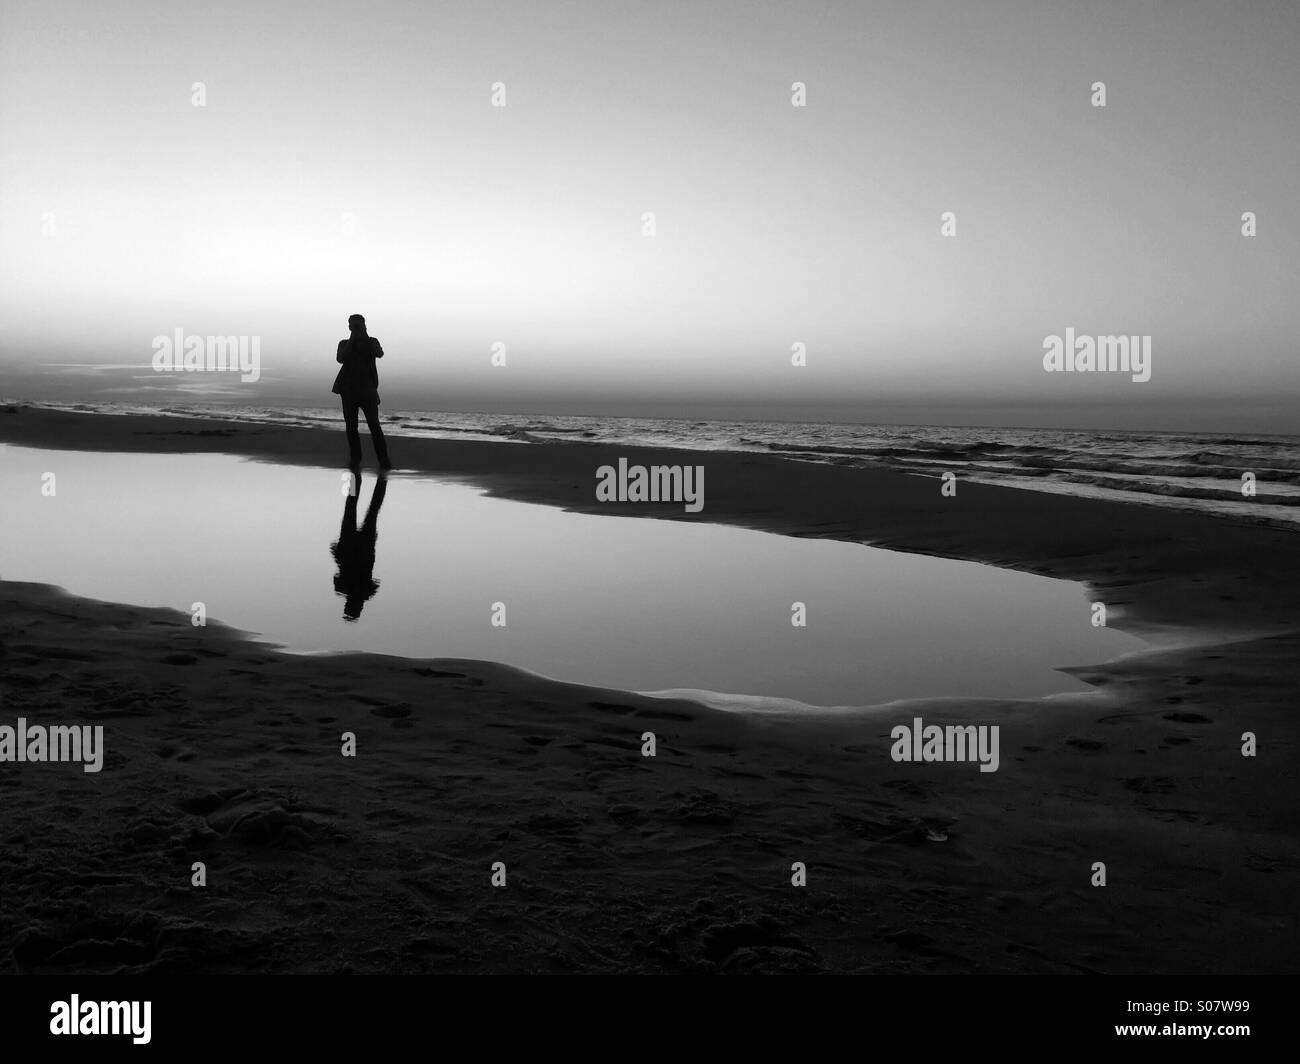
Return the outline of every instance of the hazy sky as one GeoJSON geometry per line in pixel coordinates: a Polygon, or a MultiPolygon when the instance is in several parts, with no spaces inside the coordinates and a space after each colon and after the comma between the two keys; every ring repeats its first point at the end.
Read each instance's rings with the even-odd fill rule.
{"type": "Polygon", "coordinates": [[[155,398],[182,385],[217,384],[238,401],[330,403],[334,346],[357,311],[386,346],[380,389],[387,407],[826,416],[847,419],[1295,431],[1300,376],[1300,6],[1294,3],[1016,2],[773,3],[671,2],[273,3],[3,2],[0,13],[0,394],[155,398]],[[260,337],[262,381],[153,374],[151,340],[176,331],[260,337]],[[1069,327],[1082,334],[1151,334],[1152,377],[1045,373],[1042,340],[1069,327]],[[136,366],[88,376],[67,363],[136,366]],[[807,344],[807,367],[790,366],[792,343],[807,344]],[[1242,212],[1256,212],[1258,236],[1242,237],[1242,212]],[[955,212],[957,236],[940,236],[942,212],[955,212]],[[807,84],[807,107],[791,106],[793,82],[807,84]],[[493,343],[506,344],[506,367],[488,364],[493,343]],[[1105,82],[1107,107],[1091,106],[1093,82],[1105,82]],[[192,106],[193,82],[205,83],[206,106],[192,106]],[[506,107],[491,106],[496,82],[504,83],[506,107]],[[643,213],[654,212],[655,236],[643,236],[643,213]]]}

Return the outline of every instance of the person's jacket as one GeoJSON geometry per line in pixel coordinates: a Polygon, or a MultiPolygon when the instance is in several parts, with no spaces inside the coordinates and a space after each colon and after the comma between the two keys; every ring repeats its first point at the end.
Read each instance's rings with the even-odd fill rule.
{"type": "Polygon", "coordinates": [[[376,359],[383,357],[383,350],[377,339],[367,336],[359,340],[351,337],[339,342],[336,357],[341,366],[334,382],[332,390],[334,394],[360,396],[378,392],[378,381],[376,359]]]}

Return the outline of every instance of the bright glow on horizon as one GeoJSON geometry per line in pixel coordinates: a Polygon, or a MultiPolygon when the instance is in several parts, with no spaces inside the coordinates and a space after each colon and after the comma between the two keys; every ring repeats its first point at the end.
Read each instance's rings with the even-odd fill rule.
{"type": "Polygon", "coordinates": [[[1087,10],[1005,1],[979,5],[554,4],[494,3],[437,11],[410,4],[177,4],[12,3],[0,24],[0,391],[36,394],[54,362],[148,363],[152,336],[172,332],[260,335],[264,377],[246,399],[324,400],[348,313],[363,312],[385,345],[384,386],[452,407],[607,406],[615,413],[648,402],[755,404],[755,409],[893,403],[953,408],[957,422],[996,402],[1069,412],[1080,404],[1161,407],[1172,419],[1228,403],[1244,429],[1271,427],[1300,398],[1297,193],[1300,12],[1181,4],[1175,21],[1156,7],[1117,3],[1087,10]],[[1153,335],[1153,379],[1067,379],[1041,372],[1041,340],[1065,330],[1153,335]],[[1089,106],[1092,81],[1107,81],[1108,107],[1089,106]],[[508,345],[508,369],[488,367],[494,341],[508,345]],[[1257,212],[1259,237],[1240,236],[1242,211],[1257,212]],[[808,83],[808,107],[790,107],[790,84],[808,83]],[[808,344],[808,367],[789,367],[792,342],[808,344]],[[940,214],[956,212],[958,236],[939,236],[940,214]],[[490,85],[506,84],[507,107],[490,107],[490,85]],[[190,106],[194,81],[206,83],[207,106],[190,106]],[[641,235],[642,212],[655,212],[657,236],[641,235]]]}

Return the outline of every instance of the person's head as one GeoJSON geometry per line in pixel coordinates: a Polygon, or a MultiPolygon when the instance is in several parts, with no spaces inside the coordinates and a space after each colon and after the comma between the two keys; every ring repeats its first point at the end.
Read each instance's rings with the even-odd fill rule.
{"type": "Polygon", "coordinates": [[[366,331],[366,325],[364,317],[359,314],[352,314],[347,321],[350,332],[364,334],[366,331]]]}

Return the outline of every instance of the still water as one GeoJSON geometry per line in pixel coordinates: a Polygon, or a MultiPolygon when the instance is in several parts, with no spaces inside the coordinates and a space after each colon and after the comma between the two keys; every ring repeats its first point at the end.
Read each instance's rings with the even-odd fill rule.
{"type": "Polygon", "coordinates": [[[941,696],[1029,697],[1085,687],[1056,667],[1097,663],[1144,645],[1119,631],[1091,627],[1086,589],[1077,584],[978,565],[825,540],[798,539],[713,524],[584,515],[486,496],[472,485],[397,475],[383,488],[367,473],[358,497],[348,498],[341,471],[271,464],[215,454],[149,455],[40,450],[0,445],[0,579],[44,582],[96,599],[185,610],[202,601],[209,617],[300,652],[364,650],[404,656],[476,658],[503,662],[562,680],[642,691],[685,689],[795,700],[816,705],[871,705],[899,698],[941,696]],[[806,604],[807,627],[790,624],[794,602],[806,604]],[[55,495],[42,495],[44,473],[55,473],[55,495]]]}

